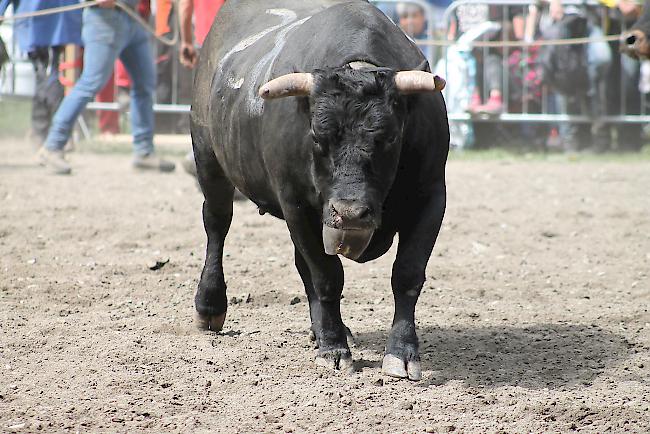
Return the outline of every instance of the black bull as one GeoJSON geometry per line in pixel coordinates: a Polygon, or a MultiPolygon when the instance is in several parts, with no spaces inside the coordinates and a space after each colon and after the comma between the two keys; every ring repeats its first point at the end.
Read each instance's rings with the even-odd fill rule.
{"type": "Polygon", "coordinates": [[[442,222],[446,203],[445,167],[449,146],[448,121],[438,79],[419,70],[416,80],[404,79],[405,71],[429,68],[417,47],[378,10],[363,0],[229,0],[221,11],[204,45],[195,81],[191,126],[198,177],[205,199],[202,211],[208,240],[206,260],[194,302],[201,327],[221,331],[227,308],[226,287],[222,264],[223,244],[231,223],[234,186],[258,206],[260,211],[285,220],[295,248],[295,263],[308,296],[313,335],[319,348],[316,363],[340,370],[352,370],[352,359],[339,306],[345,277],[338,253],[363,263],[385,255],[399,233],[399,244],[391,281],[395,304],[394,320],[387,343],[383,369],[387,375],[418,380],[421,376],[414,312],[425,278],[425,270],[442,222]],[[297,71],[311,73],[287,75],[297,71]]]}

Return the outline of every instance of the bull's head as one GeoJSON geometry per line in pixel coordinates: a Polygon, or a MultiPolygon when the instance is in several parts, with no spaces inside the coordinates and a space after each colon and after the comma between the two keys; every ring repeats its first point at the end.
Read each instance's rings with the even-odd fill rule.
{"type": "Polygon", "coordinates": [[[294,73],[277,78],[263,85],[259,93],[262,98],[269,99],[293,96],[310,96],[311,136],[314,182],[322,201],[323,211],[323,240],[326,253],[332,255],[341,254],[352,259],[358,259],[368,246],[374,232],[380,225],[382,207],[397,173],[407,112],[407,102],[403,95],[421,92],[434,92],[444,89],[444,80],[425,71],[410,71],[398,72],[385,68],[359,68],[346,67],[316,71],[312,73],[294,73]]]}

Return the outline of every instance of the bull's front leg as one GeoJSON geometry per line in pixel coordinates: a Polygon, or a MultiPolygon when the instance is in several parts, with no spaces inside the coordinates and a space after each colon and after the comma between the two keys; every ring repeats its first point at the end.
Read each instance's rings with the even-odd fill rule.
{"type": "Polygon", "coordinates": [[[407,212],[403,213],[405,219],[400,226],[398,251],[393,267],[391,282],[395,305],[394,319],[386,347],[382,370],[385,374],[393,377],[406,378],[416,381],[421,379],[421,369],[418,340],[415,324],[415,307],[425,280],[426,267],[441,226],[446,204],[446,191],[443,179],[428,199],[424,200],[407,212]]]}
{"type": "Polygon", "coordinates": [[[230,227],[233,215],[233,204],[234,188],[223,172],[211,148],[195,143],[194,152],[197,164],[198,180],[205,198],[203,206],[203,215],[204,225],[207,236],[207,246],[205,263],[195,297],[196,321],[199,328],[217,332],[221,331],[226,317],[227,306],[226,285],[223,268],[223,252],[225,240],[230,227]]]}
{"type": "Polygon", "coordinates": [[[285,213],[285,217],[296,250],[295,255],[296,266],[303,281],[309,302],[312,330],[314,334],[318,348],[318,353],[316,359],[317,364],[328,368],[350,372],[353,368],[351,353],[347,341],[347,330],[342,321],[340,307],[340,301],[344,283],[344,273],[340,259],[336,256],[330,256],[325,254],[320,231],[322,226],[309,223],[315,221],[306,215],[289,214],[285,213]]]}

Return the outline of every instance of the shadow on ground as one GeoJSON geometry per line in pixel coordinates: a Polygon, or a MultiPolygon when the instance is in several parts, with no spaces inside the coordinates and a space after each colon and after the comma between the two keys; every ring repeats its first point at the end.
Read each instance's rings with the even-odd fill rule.
{"type": "MultiPolygon", "coordinates": [[[[419,329],[423,369],[433,371],[433,376],[426,376],[423,386],[444,384],[449,381],[458,380],[469,386],[518,386],[534,389],[546,388],[555,389],[581,385],[588,385],[608,367],[621,361],[629,355],[634,344],[629,343],[625,338],[596,326],[542,324],[523,328],[506,326],[475,328],[471,327],[445,328],[428,327],[419,329]]],[[[356,335],[358,347],[367,348],[382,353],[388,332],[374,332],[356,335]]]]}

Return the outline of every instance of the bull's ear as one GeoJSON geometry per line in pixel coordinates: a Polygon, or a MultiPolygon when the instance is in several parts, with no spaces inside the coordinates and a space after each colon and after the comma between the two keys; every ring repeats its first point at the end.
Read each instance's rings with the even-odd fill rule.
{"type": "Polygon", "coordinates": [[[426,60],[425,60],[415,68],[415,70],[425,72],[431,72],[431,69],[428,61],[426,60]]]}

